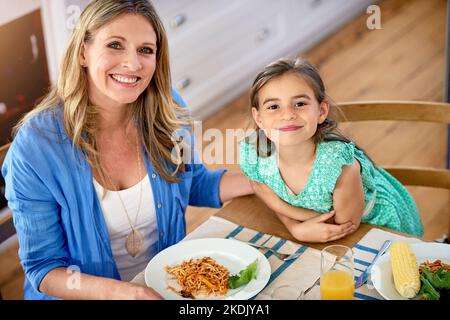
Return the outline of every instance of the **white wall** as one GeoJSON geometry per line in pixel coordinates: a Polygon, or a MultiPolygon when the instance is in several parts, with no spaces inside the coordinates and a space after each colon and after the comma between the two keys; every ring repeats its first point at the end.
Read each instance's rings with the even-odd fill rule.
{"type": "Polygon", "coordinates": [[[82,10],[86,7],[90,0],[41,0],[44,34],[47,51],[48,62],[50,79],[53,84],[56,80],[60,61],[65,48],[68,37],[76,22],[77,22],[82,10]]]}

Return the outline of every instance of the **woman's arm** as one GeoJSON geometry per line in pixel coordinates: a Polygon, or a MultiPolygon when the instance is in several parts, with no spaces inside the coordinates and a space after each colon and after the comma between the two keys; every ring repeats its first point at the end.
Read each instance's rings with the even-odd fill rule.
{"type": "Polygon", "coordinates": [[[231,200],[236,197],[252,194],[254,193],[253,189],[248,178],[241,172],[225,172],[222,177],[220,181],[219,189],[220,195],[220,199],[222,203],[231,200]]]}
{"type": "Polygon", "coordinates": [[[102,300],[130,300],[141,300],[148,299],[159,300],[163,298],[157,292],[150,288],[143,286],[131,283],[108,278],[104,278],[76,272],[71,272],[66,268],[55,268],[47,273],[43,279],[38,290],[47,295],[64,299],[91,300],[89,299],[102,300]]]}
{"type": "Polygon", "coordinates": [[[364,200],[364,194],[361,175],[360,172],[360,166],[359,162],[355,160],[353,164],[349,166],[343,166],[341,175],[338,179],[336,183],[333,195],[333,206],[336,212],[335,221],[337,224],[341,224],[350,221],[357,226],[360,224],[365,203],[364,200]]]}
{"type": "MultiPolygon", "coordinates": [[[[54,188],[56,177],[51,173],[55,166],[50,159],[60,159],[55,155],[54,150],[60,148],[60,143],[51,144],[45,135],[36,134],[33,129],[40,133],[40,123],[35,130],[33,126],[22,127],[9,150],[8,156],[2,169],[2,173],[5,178],[5,196],[8,200],[8,205],[13,212],[15,226],[20,247],[19,254],[22,268],[31,286],[27,286],[25,295],[40,291],[45,294],[55,297],[69,299],[78,299],[123,298],[125,294],[129,299],[159,297],[153,290],[146,290],[136,287],[137,285],[106,278],[101,278],[79,273],[77,274],[68,269],[73,260],[67,248],[66,235],[65,230],[61,222],[61,208],[53,194],[60,193],[54,188]]],[[[56,132],[51,126],[41,132],[56,132]]]]}

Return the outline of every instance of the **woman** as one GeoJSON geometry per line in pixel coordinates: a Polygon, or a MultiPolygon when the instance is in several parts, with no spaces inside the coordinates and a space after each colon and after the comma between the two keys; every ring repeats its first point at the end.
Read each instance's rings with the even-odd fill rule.
{"type": "Polygon", "coordinates": [[[5,160],[2,172],[6,183],[6,197],[13,214],[19,240],[19,254],[25,274],[25,298],[32,299],[156,299],[161,298],[154,290],[128,282],[134,275],[143,270],[150,259],[158,252],[182,239],[186,233],[184,215],[187,205],[217,207],[236,196],[252,193],[251,184],[242,174],[225,172],[221,170],[209,171],[190,156],[189,146],[193,145],[187,133],[188,119],[183,102],[177,93],[171,90],[167,40],[162,23],[151,4],[144,0],[94,0],[87,6],[71,36],[63,58],[56,87],[18,124],[14,141],[5,160]],[[174,138],[184,131],[184,139],[174,138]]]}

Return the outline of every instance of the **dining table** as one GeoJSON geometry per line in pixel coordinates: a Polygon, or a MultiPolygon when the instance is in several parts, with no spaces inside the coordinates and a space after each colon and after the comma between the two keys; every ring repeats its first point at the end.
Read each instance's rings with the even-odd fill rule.
{"type": "Polygon", "coordinates": [[[264,204],[264,202],[254,195],[250,195],[236,198],[217,212],[215,216],[222,218],[242,226],[262,232],[274,235],[284,239],[288,240],[310,247],[320,250],[327,246],[334,244],[344,245],[350,247],[354,247],[370,230],[375,228],[406,237],[412,237],[412,236],[389,228],[363,223],[361,223],[355,232],[347,236],[332,242],[322,243],[301,242],[294,238],[272,210],[264,204]]]}
{"type": "MultiPolygon", "coordinates": [[[[277,274],[278,278],[274,280],[269,289],[257,296],[261,299],[270,299],[270,292],[280,285],[295,283],[308,292],[313,289],[309,294],[309,299],[315,300],[320,298],[319,286],[320,272],[320,253],[323,248],[332,245],[343,245],[351,248],[354,256],[355,280],[368,268],[379,251],[385,244],[386,240],[396,241],[405,240],[411,243],[420,243],[422,240],[409,234],[404,233],[385,227],[364,223],[360,223],[356,231],[340,239],[330,242],[322,243],[302,242],[293,237],[286,227],[272,210],[260,199],[254,194],[233,199],[213,216],[234,224],[244,229],[253,230],[260,235],[268,235],[275,238],[279,241],[294,244],[293,249],[287,251],[296,252],[306,252],[305,257],[300,257],[304,263],[287,267],[287,263],[277,266],[272,275],[277,274]],[[282,269],[282,276],[278,275],[280,269],[282,269]],[[291,268],[290,272],[286,271],[291,268]]],[[[374,287],[370,281],[355,291],[355,299],[366,300],[380,300],[385,299],[374,287]]],[[[276,246],[276,241],[271,244],[276,246]]],[[[253,239],[258,236],[254,235],[253,239]]]]}
{"type": "MultiPolygon", "coordinates": [[[[236,198],[226,204],[213,215],[209,217],[198,225],[190,225],[190,231],[180,243],[166,250],[173,250],[181,245],[186,246],[187,251],[180,250],[173,254],[166,255],[166,263],[172,264],[203,252],[208,255],[214,253],[223,254],[222,249],[228,252],[227,254],[236,255],[228,248],[218,248],[210,244],[218,239],[239,240],[251,245],[262,245],[271,249],[260,249],[270,266],[267,276],[255,291],[229,297],[236,300],[245,299],[266,300],[271,298],[275,289],[287,285],[293,285],[307,293],[303,295],[303,300],[315,300],[320,299],[320,270],[321,250],[327,246],[335,244],[344,245],[352,249],[354,260],[354,273],[355,279],[365,272],[387,240],[394,241],[404,240],[413,243],[422,242],[422,240],[407,234],[384,227],[361,223],[355,232],[335,241],[324,243],[301,242],[294,238],[272,210],[260,199],[254,195],[236,198]],[[189,252],[188,242],[193,245],[189,240],[200,241],[195,252],[189,252]],[[279,255],[284,253],[294,258],[286,260],[280,259],[279,255]]],[[[156,256],[145,269],[135,277],[132,282],[153,287],[157,286],[161,291],[166,293],[166,299],[177,299],[177,295],[165,289],[162,279],[155,279],[153,271],[160,275],[161,266],[155,268],[159,263],[156,256]]],[[[385,299],[371,283],[363,283],[363,285],[355,289],[354,298],[361,300],[380,300],[385,299]]],[[[238,256],[240,260],[246,257],[238,256]]]]}

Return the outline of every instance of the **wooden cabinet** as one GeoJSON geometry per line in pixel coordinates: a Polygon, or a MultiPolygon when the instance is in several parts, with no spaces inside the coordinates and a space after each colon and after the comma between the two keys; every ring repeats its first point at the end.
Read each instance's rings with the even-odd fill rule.
{"type": "Polygon", "coordinates": [[[47,61],[39,3],[35,0],[27,0],[19,3],[9,2],[3,5],[0,17],[0,41],[3,45],[0,51],[0,79],[2,84],[0,88],[0,146],[11,141],[11,129],[23,115],[32,108],[37,99],[43,96],[50,85],[47,67],[47,61]]]}
{"type": "MultiPolygon", "coordinates": [[[[1,13],[0,20],[0,41],[3,45],[0,51],[0,79],[1,83],[0,90],[0,146],[10,142],[12,138],[11,133],[12,129],[22,116],[33,108],[35,102],[45,94],[50,84],[47,66],[47,60],[41,20],[41,13],[37,1],[24,1],[20,3],[10,3],[5,7],[9,10],[1,13]]],[[[4,196],[4,180],[0,173],[0,221],[2,209],[7,206],[4,196]]]]}

